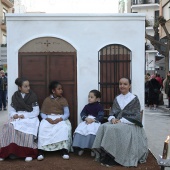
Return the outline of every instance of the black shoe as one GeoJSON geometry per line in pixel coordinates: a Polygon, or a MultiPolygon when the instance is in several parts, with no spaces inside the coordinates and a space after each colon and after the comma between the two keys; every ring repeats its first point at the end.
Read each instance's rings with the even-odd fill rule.
{"type": "Polygon", "coordinates": [[[0,108],[0,111],[2,111],[2,108],[0,108]]]}
{"type": "Polygon", "coordinates": [[[44,151],[40,149],[38,149],[38,156],[41,155],[45,156],[44,155],[44,151]]]}
{"type": "Polygon", "coordinates": [[[105,165],[109,162],[108,161],[106,158],[100,161],[100,162],[102,166],[107,166],[105,165]]]}
{"type": "Polygon", "coordinates": [[[5,107],[3,110],[7,110],[5,107]]]}
{"type": "Polygon", "coordinates": [[[101,165],[108,167],[119,165],[114,159],[114,158],[109,157],[111,156],[106,156],[106,158],[100,161],[101,163],[101,165]]]}
{"type": "Polygon", "coordinates": [[[68,150],[67,149],[63,149],[61,150],[62,152],[62,158],[66,160],[70,159],[69,158],[68,150]]]}
{"type": "Polygon", "coordinates": [[[19,157],[13,154],[10,154],[9,157],[11,159],[17,159],[19,157]]]}
{"type": "Polygon", "coordinates": [[[170,108],[170,106],[166,106],[166,108],[170,108]]]}
{"type": "Polygon", "coordinates": [[[109,167],[119,165],[114,159],[110,160],[109,161],[106,165],[106,167],[109,167]]]}

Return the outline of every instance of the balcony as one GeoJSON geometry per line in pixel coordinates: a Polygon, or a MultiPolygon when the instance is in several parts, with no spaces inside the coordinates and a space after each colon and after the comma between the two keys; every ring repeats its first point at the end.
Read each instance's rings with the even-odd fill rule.
{"type": "Polygon", "coordinates": [[[3,4],[9,8],[12,8],[14,5],[14,0],[1,0],[2,4],[3,4]]]}
{"type": "Polygon", "coordinates": [[[0,26],[3,31],[6,31],[6,19],[5,19],[1,17],[0,18],[0,26]]]}
{"type": "Polygon", "coordinates": [[[133,0],[131,4],[131,8],[133,9],[142,8],[152,8],[156,10],[159,10],[159,0],[133,0]]]}
{"type": "Polygon", "coordinates": [[[153,4],[158,3],[159,5],[159,0],[134,0],[130,3],[133,3],[130,5],[134,5],[145,4],[153,4]]]}

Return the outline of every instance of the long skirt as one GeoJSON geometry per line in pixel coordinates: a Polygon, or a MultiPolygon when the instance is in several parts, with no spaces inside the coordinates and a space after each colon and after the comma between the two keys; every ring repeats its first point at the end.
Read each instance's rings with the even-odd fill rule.
{"type": "Polygon", "coordinates": [[[22,158],[29,157],[36,158],[38,154],[38,148],[37,143],[35,140],[35,136],[33,135],[24,133],[14,129],[13,124],[9,123],[5,123],[2,130],[2,135],[0,139],[0,158],[5,158],[12,154],[16,155],[18,157],[22,158]]]}
{"type": "Polygon", "coordinates": [[[72,146],[75,147],[82,148],[83,149],[87,148],[91,149],[95,139],[96,135],[91,135],[91,134],[86,136],[76,133],[74,135],[73,142],[72,146]]]}
{"type": "Polygon", "coordinates": [[[148,154],[148,150],[147,139],[144,129],[140,127],[135,125],[131,125],[122,123],[112,124],[108,122],[103,124],[99,127],[92,149],[93,148],[96,152],[96,160],[100,160],[100,153],[103,151],[113,157],[117,163],[121,164],[121,165],[129,167],[129,166],[133,166],[137,167],[138,163],[142,163],[146,162],[146,159],[148,154]]]}
{"type": "Polygon", "coordinates": [[[96,123],[94,122],[90,124],[88,124],[84,121],[85,122],[81,122],[76,129],[74,135],[73,142],[72,146],[74,147],[78,147],[83,149],[87,148],[91,149],[95,139],[96,135],[97,132],[99,127],[102,124],[100,123],[96,123]]]}
{"type": "MultiPolygon", "coordinates": [[[[42,141],[46,142],[45,141],[46,139],[45,137],[41,137],[41,133],[43,130],[43,123],[44,125],[48,122],[45,120],[44,119],[44,124],[42,121],[40,124],[39,132],[38,145],[38,149],[40,149],[46,151],[55,151],[63,149],[67,149],[69,151],[73,149],[71,149],[72,139],[72,129],[71,124],[69,120],[66,120],[65,122],[67,126],[67,133],[68,135],[67,140],[65,140],[57,142],[51,142],[50,144],[44,145],[42,147],[42,141]]],[[[54,136],[51,136],[51,138],[54,138],[54,136]]],[[[51,125],[51,127],[54,126],[56,125],[51,125]]],[[[59,137],[56,133],[55,136],[56,134],[56,138],[57,136],[59,137]]],[[[59,128],[62,129],[62,126],[59,128]]],[[[56,132],[58,132],[57,130],[56,128],[56,132]]],[[[50,133],[50,132],[51,131],[47,132],[50,133]]],[[[49,134],[46,135],[49,136],[49,134]]],[[[53,141],[53,139],[50,140],[53,141]]],[[[54,131],[55,133],[55,128],[54,131]]],[[[49,139],[48,140],[49,142],[49,139]]]]}

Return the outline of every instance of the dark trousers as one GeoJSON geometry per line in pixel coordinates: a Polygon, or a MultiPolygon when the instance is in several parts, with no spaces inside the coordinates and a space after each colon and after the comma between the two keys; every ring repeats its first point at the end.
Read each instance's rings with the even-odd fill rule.
{"type": "Polygon", "coordinates": [[[145,92],[145,104],[148,105],[148,94],[149,96],[148,92],[145,92]]]}
{"type": "Polygon", "coordinates": [[[7,91],[0,90],[0,107],[2,110],[2,104],[4,109],[5,107],[6,109],[6,101],[7,91]]]}

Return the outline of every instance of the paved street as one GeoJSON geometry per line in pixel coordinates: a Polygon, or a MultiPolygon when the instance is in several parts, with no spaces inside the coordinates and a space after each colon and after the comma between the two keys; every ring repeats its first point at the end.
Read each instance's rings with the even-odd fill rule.
{"type": "Polygon", "coordinates": [[[144,121],[144,126],[148,139],[148,144],[150,149],[156,158],[157,158],[159,154],[162,155],[164,142],[166,139],[169,134],[170,136],[170,112],[165,111],[158,109],[156,111],[154,110],[150,110],[149,108],[145,108],[144,121]]]}
{"type": "MultiPolygon", "coordinates": [[[[165,106],[161,106],[163,107],[159,107],[156,111],[154,110],[150,110],[150,109],[146,107],[144,113],[143,121],[145,130],[148,138],[148,142],[149,148],[156,158],[158,158],[159,155],[162,155],[164,142],[168,135],[170,135],[170,111],[167,109],[165,109],[165,106]]],[[[6,111],[1,111],[0,114],[0,131],[1,131],[3,124],[3,123],[7,121],[8,117],[8,112],[6,111]]],[[[170,168],[166,168],[166,170],[169,170],[170,168]]]]}

